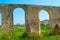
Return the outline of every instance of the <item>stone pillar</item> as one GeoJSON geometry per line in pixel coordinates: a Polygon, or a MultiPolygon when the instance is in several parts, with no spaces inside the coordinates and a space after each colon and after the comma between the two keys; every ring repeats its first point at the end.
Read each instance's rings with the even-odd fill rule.
{"type": "Polygon", "coordinates": [[[27,33],[31,33],[38,34],[40,33],[40,26],[39,28],[40,24],[38,16],[38,12],[35,8],[29,7],[28,8],[26,14],[26,29],[27,33]]]}
{"type": "Polygon", "coordinates": [[[54,35],[58,34],[59,30],[59,24],[58,26],[60,18],[59,17],[59,11],[58,10],[54,8],[55,9],[52,9],[51,13],[52,11],[52,13],[50,17],[50,24],[51,34],[54,35]],[[57,14],[56,15],[56,13],[57,13],[57,14]],[[56,27],[56,25],[57,25],[57,26],[56,27]]]}
{"type": "Polygon", "coordinates": [[[26,31],[29,33],[33,33],[40,34],[40,23],[38,22],[40,22],[38,18],[29,18],[26,22],[26,31]]]}
{"type": "Polygon", "coordinates": [[[50,32],[51,30],[50,34],[54,34],[54,24],[52,18],[50,21],[50,32]]]}
{"type": "Polygon", "coordinates": [[[3,9],[2,14],[2,25],[3,33],[12,33],[13,31],[13,13],[11,9],[7,6],[6,9],[3,9]]]}
{"type": "Polygon", "coordinates": [[[40,27],[39,20],[38,18],[33,18],[31,19],[30,20],[30,24],[31,32],[34,33],[38,33],[39,35],[40,31],[40,27]]]}

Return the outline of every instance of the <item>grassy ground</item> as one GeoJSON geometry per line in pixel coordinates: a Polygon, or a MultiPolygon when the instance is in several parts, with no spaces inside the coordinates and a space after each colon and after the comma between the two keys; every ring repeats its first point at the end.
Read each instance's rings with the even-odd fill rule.
{"type": "Polygon", "coordinates": [[[42,30],[42,34],[39,36],[39,35],[35,36],[35,34],[33,34],[34,36],[31,35],[30,36],[27,36],[26,34],[23,33],[25,32],[25,27],[24,26],[14,26],[14,34],[11,34],[11,35],[10,34],[7,34],[7,35],[1,35],[2,32],[2,29],[0,28],[0,40],[60,40],[60,35],[56,35],[56,36],[51,36],[49,34],[50,33],[50,28],[48,26],[47,27],[46,26],[42,26],[41,29],[42,30]],[[23,34],[24,34],[24,35],[23,34]],[[23,35],[23,36],[22,36],[23,35]],[[26,36],[27,36],[27,37],[26,36]],[[8,39],[9,38],[9,39],[8,39]]]}
{"type": "Polygon", "coordinates": [[[41,30],[43,33],[43,30],[46,34],[50,34],[50,28],[47,24],[47,26],[41,26],[41,30]]]}

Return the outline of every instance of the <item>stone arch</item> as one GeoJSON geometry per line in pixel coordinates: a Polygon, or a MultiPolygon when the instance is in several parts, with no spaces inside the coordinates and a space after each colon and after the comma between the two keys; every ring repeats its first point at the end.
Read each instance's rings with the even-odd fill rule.
{"type": "MultiPolygon", "coordinates": [[[[22,10],[23,14],[22,16],[24,17],[24,19],[25,19],[25,11],[24,8],[21,8],[21,7],[17,7],[14,9],[13,12],[15,11],[15,9],[17,9],[18,8],[20,12],[20,10],[22,10]]],[[[24,20],[24,30],[25,30],[24,32],[22,32],[22,34],[26,31],[25,20],[24,20]]],[[[14,16],[14,13],[13,13],[13,19],[14,19],[15,16],[14,16]]],[[[21,17],[19,17],[21,19],[21,17]]],[[[14,23],[14,20],[13,20],[14,23]]],[[[18,11],[18,10],[17,10],[18,11]]],[[[18,14],[18,13],[17,13],[18,14]]],[[[20,13],[19,13],[20,14],[20,13]]],[[[19,15],[18,16],[19,16],[19,15]]],[[[20,23],[20,22],[19,23],[20,23]]],[[[19,27],[19,26],[18,27],[19,27]]],[[[18,30],[19,30],[19,29],[18,30]]]]}
{"type": "MultiPolygon", "coordinates": [[[[43,10],[44,12],[46,12],[47,15],[47,14],[49,19],[48,20],[50,21],[50,13],[47,10],[44,9],[42,9],[39,11],[39,14],[41,14],[41,12],[43,10]]],[[[40,30],[42,27],[41,27],[41,22],[39,22],[40,30]]],[[[45,31],[47,33],[47,31],[44,30],[43,31],[45,31]]],[[[50,29],[49,29],[49,32],[50,32],[50,29]]],[[[42,30],[41,30],[41,33],[42,33],[42,30]]],[[[42,20],[39,19],[40,21],[42,20]]],[[[45,25],[47,27],[47,25],[45,25]]],[[[39,15],[40,16],[40,15],[39,15]]],[[[44,16],[43,16],[44,17],[44,16]]],[[[50,27],[49,27],[50,28],[50,27]]]]}
{"type": "Polygon", "coordinates": [[[38,11],[44,10],[48,12],[49,16],[50,19],[52,14],[51,10],[50,10],[46,8],[43,8],[38,11]]]}
{"type": "Polygon", "coordinates": [[[39,10],[38,13],[39,16],[39,12],[42,10],[45,10],[49,15],[49,25],[51,23],[50,20],[51,22],[52,13],[49,9],[45,8],[43,8],[39,10]]]}
{"type": "MultiPolygon", "coordinates": [[[[46,12],[48,12],[49,15],[49,26],[50,26],[50,33],[52,33],[52,30],[54,30],[52,29],[52,16],[53,14],[52,14],[52,10],[50,10],[49,8],[45,7],[40,8],[38,12],[40,12],[41,10],[45,10],[46,12]]],[[[39,23],[40,24],[40,23],[39,23]]],[[[40,25],[41,26],[41,25],[40,25]]]]}
{"type": "MultiPolygon", "coordinates": [[[[25,10],[22,8],[19,7],[19,8],[16,8],[12,11],[15,12],[15,9],[19,9],[19,10],[22,10],[22,12],[24,12],[23,15],[24,16],[24,19],[25,19],[25,10]]],[[[13,13],[13,16],[14,16],[14,13],[13,13]]],[[[24,20],[24,23],[25,23],[25,20],[24,20]]],[[[14,17],[13,18],[14,18],[14,17]]],[[[21,18],[20,18],[21,19],[21,18]]],[[[14,20],[14,19],[13,20],[14,20]]]]}
{"type": "Polygon", "coordinates": [[[47,13],[50,18],[50,15],[48,11],[44,9],[42,9],[39,11],[39,15],[41,11],[43,11],[47,13]]]}
{"type": "Polygon", "coordinates": [[[26,20],[27,8],[23,5],[14,5],[14,8],[12,5],[12,11],[14,11],[14,9],[19,8],[23,9],[23,10],[25,13],[25,26],[26,24],[26,20]]]}
{"type": "MultiPolygon", "coordinates": [[[[45,10],[49,14],[49,26],[50,26],[50,34],[52,30],[51,29],[52,29],[52,26],[51,25],[52,22],[51,22],[51,18],[52,18],[52,11],[51,10],[49,10],[49,8],[46,7],[46,8],[43,7],[43,8],[42,8],[39,10],[39,13],[41,10],[45,10]]],[[[39,23],[39,24],[41,24],[39,23]]],[[[40,26],[41,26],[41,25],[40,26]]]]}

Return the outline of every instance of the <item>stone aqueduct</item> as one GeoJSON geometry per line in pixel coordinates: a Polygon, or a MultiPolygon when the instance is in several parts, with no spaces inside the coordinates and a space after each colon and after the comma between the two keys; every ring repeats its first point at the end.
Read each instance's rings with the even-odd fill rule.
{"type": "MultiPolygon", "coordinates": [[[[26,31],[28,33],[39,33],[37,34],[41,33],[40,28],[39,29],[40,23],[38,15],[39,17],[39,11],[43,9],[47,11],[49,14],[50,23],[49,21],[50,25],[51,33],[53,34],[57,32],[53,31],[57,28],[55,28],[57,23],[59,29],[60,26],[60,7],[53,6],[49,6],[35,5],[31,5],[17,4],[0,4],[0,12],[2,12],[2,28],[4,33],[9,32],[9,33],[13,31],[13,11],[14,9],[19,7],[24,9],[25,13],[25,17],[26,31]]],[[[60,30],[58,29],[57,29],[58,32],[60,30]]]]}

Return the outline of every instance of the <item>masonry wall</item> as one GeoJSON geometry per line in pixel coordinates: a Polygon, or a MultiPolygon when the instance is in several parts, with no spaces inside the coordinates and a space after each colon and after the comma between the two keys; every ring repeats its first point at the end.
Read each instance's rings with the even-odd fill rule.
{"type": "Polygon", "coordinates": [[[37,5],[29,5],[15,4],[0,4],[0,12],[2,12],[2,28],[4,33],[9,33],[13,32],[14,27],[13,26],[13,11],[14,9],[19,7],[24,9],[25,13],[25,17],[26,31],[28,33],[36,33],[40,34],[41,32],[40,28],[39,25],[40,27],[39,15],[39,11],[44,10],[45,10],[49,13],[50,25],[51,33],[53,34],[57,33],[55,31],[55,27],[57,23],[59,29],[60,27],[60,7],[50,6],[43,6],[39,5],[41,6],[37,5]]]}

